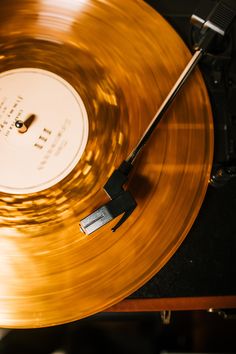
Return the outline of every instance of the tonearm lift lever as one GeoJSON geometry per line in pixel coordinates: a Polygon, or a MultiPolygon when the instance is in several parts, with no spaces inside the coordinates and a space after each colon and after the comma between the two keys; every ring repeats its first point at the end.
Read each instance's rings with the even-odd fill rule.
{"type": "Polygon", "coordinates": [[[199,40],[194,47],[195,52],[161,106],[136,146],[127,158],[111,175],[103,188],[110,198],[108,202],[80,221],[81,230],[86,234],[90,234],[120,215],[122,216],[116,225],[112,229],[114,232],[129,217],[136,207],[137,203],[129,191],[125,190],[123,187],[127,181],[135,159],[149,139],[154,130],[171,104],[179,91],[202,57],[206,52],[215,35],[219,35],[223,36],[231,23],[235,15],[235,11],[223,1],[215,5],[206,18],[204,19],[195,14],[191,16],[191,23],[199,29],[199,40]]]}

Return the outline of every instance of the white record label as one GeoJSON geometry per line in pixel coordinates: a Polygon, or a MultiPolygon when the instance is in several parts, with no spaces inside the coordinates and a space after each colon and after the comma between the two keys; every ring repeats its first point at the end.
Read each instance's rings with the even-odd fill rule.
{"type": "Polygon", "coordinates": [[[0,73],[0,191],[15,194],[23,194],[41,191],[54,185],[67,176],[73,169],[80,159],[85,149],[88,138],[88,119],[86,110],[80,96],[69,83],[57,75],[45,70],[33,68],[20,68],[0,73]],[[26,132],[22,133],[15,127],[16,120],[28,123],[28,128],[26,132]]]}

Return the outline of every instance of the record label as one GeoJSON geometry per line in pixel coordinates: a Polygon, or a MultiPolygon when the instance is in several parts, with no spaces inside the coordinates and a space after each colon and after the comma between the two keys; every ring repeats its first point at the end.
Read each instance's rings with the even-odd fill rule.
{"type": "Polygon", "coordinates": [[[20,68],[0,73],[0,163],[1,167],[0,182],[0,191],[8,193],[23,194],[41,191],[50,187],[57,183],[67,176],[78,163],[85,149],[88,138],[88,119],[85,107],[81,98],[75,89],[65,80],[59,76],[49,71],[35,68],[20,68]],[[23,122],[26,128],[24,132],[16,127],[16,122],[23,122]]]}

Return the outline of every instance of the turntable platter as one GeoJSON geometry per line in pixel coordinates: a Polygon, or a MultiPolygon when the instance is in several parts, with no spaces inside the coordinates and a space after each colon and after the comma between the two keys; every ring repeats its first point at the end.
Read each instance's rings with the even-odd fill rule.
{"type": "Polygon", "coordinates": [[[103,310],[134,292],[163,267],[185,238],[198,213],[206,191],[213,157],[213,127],[211,109],[206,89],[199,70],[195,71],[140,156],[128,186],[139,205],[123,226],[113,234],[108,225],[88,237],[80,232],[79,221],[103,203],[105,198],[102,188],[113,170],[125,159],[144,131],[191,56],[182,40],[159,14],[142,1],[121,0],[101,1],[28,0],[16,1],[2,0],[0,6],[0,134],[4,143],[0,157],[3,172],[0,178],[0,218],[1,222],[0,241],[0,326],[19,328],[49,326],[73,321],[103,310]],[[33,114],[37,117],[25,134],[20,134],[10,127],[21,112],[33,114]],[[50,139],[37,141],[43,128],[51,132],[50,139]],[[52,135],[60,136],[51,151],[47,147],[52,135]]]}

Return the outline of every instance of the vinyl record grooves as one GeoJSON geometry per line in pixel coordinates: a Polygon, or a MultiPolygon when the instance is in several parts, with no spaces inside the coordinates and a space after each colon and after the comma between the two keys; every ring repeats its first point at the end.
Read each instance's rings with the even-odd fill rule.
{"type": "MultiPolygon", "coordinates": [[[[88,118],[88,138],[86,146],[78,162],[68,175],[54,185],[40,191],[29,193],[0,193],[0,326],[20,328],[48,326],[73,321],[103,310],[132,293],[152,277],[168,260],[186,236],[197,215],[206,191],[213,156],[213,130],[211,110],[206,90],[199,71],[195,71],[140,156],[133,174],[130,179],[129,187],[138,203],[136,210],[120,229],[112,233],[110,224],[89,236],[80,232],[79,221],[106,201],[102,188],[113,170],[125,159],[140,137],[189,59],[191,55],[181,39],[161,16],[142,1],[113,0],[109,1],[54,1],[50,0],[32,1],[24,0],[20,2],[2,0],[0,6],[0,86],[5,72],[18,69],[25,71],[33,69],[58,76],[77,92],[83,103],[88,118]]],[[[47,87],[37,87],[33,81],[29,88],[36,103],[39,89],[61,105],[54,92],[47,92],[47,87]]],[[[5,98],[3,88],[0,92],[0,102],[5,98]]]]}

